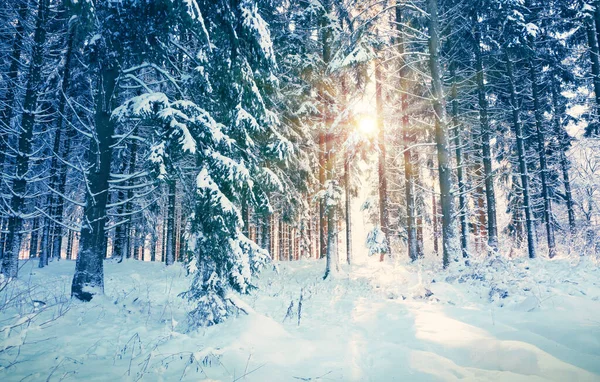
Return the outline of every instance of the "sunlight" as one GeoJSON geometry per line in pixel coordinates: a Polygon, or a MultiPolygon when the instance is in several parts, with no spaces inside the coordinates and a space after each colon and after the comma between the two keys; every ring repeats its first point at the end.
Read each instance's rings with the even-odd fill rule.
{"type": "Polygon", "coordinates": [[[364,115],[359,117],[358,122],[358,131],[362,134],[366,136],[371,136],[375,135],[377,128],[377,123],[375,118],[369,115],[364,115]]]}

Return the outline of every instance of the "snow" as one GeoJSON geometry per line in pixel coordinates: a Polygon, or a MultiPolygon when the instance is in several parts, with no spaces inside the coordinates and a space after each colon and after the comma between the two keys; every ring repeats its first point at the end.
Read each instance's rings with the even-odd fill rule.
{"type": "Polygon", "coordinates": [[[189,332],[186,313],[193,307],[178,295],[189,287],[190,280],[180,263],[167,268],[163,264],[127,260],[122,263],[106,262],[105,295],[85,304],[68,299],[74,261],[60,261],[40,270],[31,262],[23,264],[22,275],[27,275],[2,292],[2,301],[29,287],[32,292],[24,301],[0,310],[0,324],[4,328],[0,349],[17,346],[0,353],[0,380],[60,380],[63,375],[76,380],[138,380],[231,381],[244,376],[246,381],[285,381],[317,379],[347,381],[448,381],[462,379],[482,381],[597,381],[600,377],[600,280],[599,265],[587,257],[527,260],[473,259],[473,267],[442,270],[434,260],[414,265],[403,261],[378,263],[375,258],[358,258],[362,263],[346,267],[331,280],[322,281],[324,261],[308,260],[276,263],[277,269],[264,270],[255,293],[243,296],[230,294],[231,301],[247,313],[208,328],[189,332]],[[44,308],[29,306],[29,299],[45,301],[44,308]],[[502,290],[502,298],[491,290],[502,290]]]}
{"type": "Polygon", "coordinates": [[[270,35],[269,26],[261,16],[258,11],[258,8],[256,4],[248,0],[244,0],[240,3],[239,7],[241,11],[242,25],[256,41],[265,59],[275,68],[277,67],[276,60],[270,35]]]}

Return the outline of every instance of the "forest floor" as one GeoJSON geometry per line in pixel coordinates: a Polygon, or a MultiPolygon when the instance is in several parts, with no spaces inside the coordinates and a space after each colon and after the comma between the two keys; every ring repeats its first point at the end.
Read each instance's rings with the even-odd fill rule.
{"type": "Polygon", "coordinates": [[[166,268],[163,264],[126,261],[120,265],[107,260],[105,295],[85,304],[68,299],[75,262],[61,261],[39,270],[33,262],[24,263],[19,281],[11,282],[0,294],[0,381],[54,381],[67,380],[106,381],[362,381],[449,381],[462,379],[476,381],[600,381],[600,268],[596,260],[577,258],[518,260],[482,259],[465,268],[455,263],[445,272],[437,264],[379,263],[372,259],[351,267],[345,266],[333,279],[322,281],[324,261],[279,262],[260,276],[257,291],[241,298],[249,314],[241,314],[220,325],[187,332],[188,302],[177,296],[191,283],[182,265],[166,268]]]}

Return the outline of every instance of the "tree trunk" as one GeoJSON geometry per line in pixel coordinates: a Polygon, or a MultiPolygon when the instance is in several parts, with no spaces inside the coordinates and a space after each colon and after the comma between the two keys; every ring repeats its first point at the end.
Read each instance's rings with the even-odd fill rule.
{"type": "Polygon", "coordinates": [[[488,104],[484,78],[483,64],[481,55],[479,37],[479,32],[476,31],[475,47],[476,67],[476,76],[478,99],[480,127],[481,129],[481,142],[485,187],[485,194],[487,210],[487,225],[488,245],[493,251],[497,251],[498,243],[498,235],[495,194],[490,142],[490,126],[488,118],[488,104]]]}
{"type": "Polygon", "coordinates": [[[168,200],[167,223],[167,230],[166,253],[166,259],[165,261],[166,265],[173,265],[175,258],[175,215],[176,193],[176,179],[171,179],[168,183],[168,200]]]}
{"type": "Polygon", "coordinates": [[[543,129],[543,117],[541,108],[538,79],[535,71],[538,69],[534,64],[534,58],[530,62],[530,71],[535,120],[541,178],[542,188],[542,195],[544,202],[544,214],[547,237],[548,252],[550,259],[556,255],[556,251],[552,207],[552,202],[548,185],[548,171],[546,157],[545,139],[543,129]]]}
{"type": "Polygon", "coordinates": [[[71,260],[72,258],[74,235],[74,231],[70,230],[69,229],[68,234],[66,253],[66,258],[67,260],[71,260]]]}
{"type": "Polygon", "coordinates": [[[106,252],[105,243],[105,233],[106,211],[112,152],[112,138],[115,127],[111,117],[113,97],[116,90],[116,82],[119,72],[117,67],[112,65],[105,66],[99,65],[95,112],[95,136],[90,142],[88,162],[91,164],[87,178],[89,190],[86,194],[86,206],[84,212],[84,223],[82,227],[79,245],[79,251],[71,291],[73,297],[83,301],[89,301],[97,294],[104,293],[104,278],[103,259],[106,252]]]}
{"type": "Polygon", "coordinates": [[[458,94],[456,82],[456,69],[453,64],[451,69],[452,83],[452,116],[454,135],[454,139],[456,158],[459,201],[459,213],[461,232],[461,239],[460,241],[463,258],[468,258],[469,254],[468,241],[467,207],[466,195],[467,191],[463,174],[463,159],[461,135],[460,133],[461,125],[458,117],[459,113],[458,94]]]}
{"type": "Polygon", "coordinates": [[[19,9],[15,27],[15,33],[10,58],[10,64],[6,79],[7,89],[1,103],[4,107],[0,113],[0,174],[5,174],[4,164],[6,157],[6,153],[8,148],[7,135],[11,130],[11,122],[14,115],[14,103],[16,95],[15,91],[18,87],[19,66],[21,57],[25,27],[24,27],[29,7],[28,1],[22,1],[21,5],[19,9]]]}
{"type": "Polygon", "coordinates": [[[434,252],[437,257],[439,254],[439,225],[438,212],[438,208],[435,195],[435,191],[432,194],[432,211],[433,233],[433,240],[434,252]]]}
{"type": "Polygon", "coordinates": [[[29,169],[31,148],[39,93],[41,92],[42,81],[41,77],[44,54],[44,47],[46,40],[46,30],[45,26],[48,10],[48,0],[39,0],[34,35],[34,40],[29,69],[25,97],[23,104],[23,111],[18,139],[18,151],[16,155],[16,175],[12,183],[11,214],[8,220],[8,233],[6,239],[6,252],[2,261],[2,273],[8,277],[16,277],[18,272],[18,259],[21,246],[24,208],[27,189],[27,180],[29,169]]]}
{"type": "Polygon", "coordinates": [[[346,243],[346,247],[347,263],[352,265],[352,230],[351,207],[350,178],[350,160],[349,155],[346,151],[346,157],[344,161],[344,173],[345,195],[345,213],[346,243]]]}
{"type": "Polygon", "coordinates": [[[40,218],[36,217],[33,221],[32,230],[30,241],[30,249],[29,258],[32,259],[37,257],[38,253],[39,226],[39,222],[40,218]]]}
{"type": "MultiPolygon", "coordinates": [[[[65,165],[59,165],[58,158],[60,154],[60,144],[63,139],[62,136],[63,131],[72,131],[64,123],[64,118],[67,101],[67,94],[70,86],[71,78],[71,69],[77,24],[75,23],[71,27],[68,33],[64,67],[61,87],[61,91],[58,108],[57,123],[57,130],[54,143],[54,150],[51,168],[57,171],[53,177],[53,188],[64,195],[64,184],[61,191],[61,180],[62,172],[67,170],[65,165]]],[[[63,227],[59,224],[52,222],[52,226],[51,230],[53,241],[51,258],[60,259],[63,233],[63,227]]],[[[59,195],[55,195],[53,199],[51,212],[53,217],[58,221],[62,221],[64,203],[58,200],[63,198],[59,195]]],[[[65,144],[70,146],[71,134],[68,134],[65,144]]],[[[69,154],[69,151],[65,151],[65,156],[69,154]]]]}
{"type": "Polygon", "coordinates": [[[566,154],[569,144],[568,135],[561,125],[560,117],[559,98],[559,91],[557,83],[552,83],[552,90],[553,112],[553,119],[555,134],[558,140],[560,155],[560,164],[563,177],[563,184],[565,191],[565,198],[567,207],[569,224],[571,235],[575,234],[576,225],[574,208],[574,204],[572,196],[571,186],[569,174],[569,162],[566,154]]]}
{"type": "Polygon", "coordinates": [[[414,173],[412,162],[413,156],[410,148],[411,142],[409,128],[408,97],[408,76],[406,64],[404,57],[405,52],[402,25],[402,4],[397,0],[395,11],[395,17],[397,33],[397,40],[396,42],[399,60],[400,86],[400,98],[402,118],[401,121],[403,145],[404,173],[405,189],[406,211],[407,248],[409,258],[414,262],[419,256],[417,235],[416,220],[415,186],[414,173]]]}
{"type": "Polygon", "coordinates": [[[378,186],[379,200],[379,218],[381,229],[385,237],[385,245],[386,249],[380,255],[380,263],[384,260],[385,254],[390,254],[390,246],[391,242],[389,226],[388,202],[386,168],[386,158],[385,135],[383,112],[383,98],[381,64],[376,61],[375,68],[375,91],[377,120],[378,140],[378,178],[379,182],[378,186]]]}
{"type": "MultiPolygon", "coordinates": [[[[319,202],[319,248],[319,257],[322,258],[326,256],[327,247],[326,240],[326,235],[325,208],[324,204],[321,199],[319,202]]],[[[324,189],[325,181],[325,168],[326,164],[325,141],[325,134],[320,131],[319,136],[319,189],[324,189]]]]}
{"type": "Polygon", "coordinates": [[[442,228],[443,262],[444,267],[449,266],[450,256],[457,255],[456,234],[456,228],[454,222],[454,215],[453,196],[451,192],[452,183],[451,164],[448,135],[447,134],[446,111],[443,103],[444,99],[441,77],[441,70],[439,58],[439,37],[438,4],[437,0],[428,0],[427,4],[427,8],[429,15],[429,63],[432,79],[432,101],[435,118],[435,135],[438,157],[439,180],[440,186],[440,202],[442,213],[442,228]]]}
{"type": "Polygon", "coordinates": [[[49,246],[51,245],[49,240],[50,236],[50,219],[43,219],[44,225],[42,229],[43,231],[41,243],[41,252],[38,264],[38,268],[42,268],[48,265],[50,250],[49,246]]]}
{"type": "MultiPolygon", "coordinates": [[[[597,38],[594,32],[594,25],[589,21],[586,26],[586,31],[588,39],[588,43],[591,63],[592,79],[595,97],[596,104],[594,116],[599,116],[600,105],[600,65],[599,50],[597,38]]],[[[586,132],[589,135],[596,135],[599,133],[598,128],[598,123],[592,123],[586,132]]]]}
{"type": "Polygon", "coordinates": [[[506,66],[509,83],[510,100],[512,109],[512,121],[515,132],[521,182],[521,186],[523,197],[523,208],[525,213],[528,248],[528,254],[531,259],[536,257],[536,237],[532,211],[531,206],[530,197],[529,176],[527,167],[524,137],[522,124],[520,118],[520,111],[518,105],[517,92],[514,80],[513,68],[509,53],[506,51],[506,66]]]}

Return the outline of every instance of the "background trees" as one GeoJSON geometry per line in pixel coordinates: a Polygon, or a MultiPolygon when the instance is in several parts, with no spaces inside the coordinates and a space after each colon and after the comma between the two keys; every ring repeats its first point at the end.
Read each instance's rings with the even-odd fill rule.
{"type": "Polygon", "coordinates": [[[215,1],[185,0],[119,1],[21,0],[1,5],[0,98],[1,237],[2,273],[15,278],[20,258],[39,256],[40,267],[60,258],[77,258],[72,294],[84,301],[103,291],[103,260],[185,261],[194,278],[188,297],[198,303],[192,319],[201,326],[218,323],[237,309],[228,292],[252,289],[252,275],[270,258],[280,260],[327,257],[325,278],[336,272],[342,255],[350,264],[359,248],[352,248],[352,213],[358,189],[372,195],[365,204],[370,225],[370,248],[384,261],[388,258],[416,260],[441,251],[443,267],[462,257],[520,252],[525,241],[529,257],[557,255],[564,248],[585,242],[587,248],[595,248],[597,227],[596,146],[598,127],[598,11],[596,2],[481,0],[468,2],[448,0],[362,2],[348,1],[215,1]],[[508,251],[500,242],[512,242],[508,251]]]}

